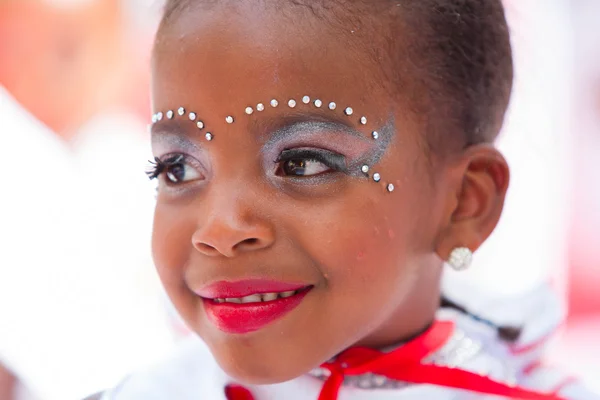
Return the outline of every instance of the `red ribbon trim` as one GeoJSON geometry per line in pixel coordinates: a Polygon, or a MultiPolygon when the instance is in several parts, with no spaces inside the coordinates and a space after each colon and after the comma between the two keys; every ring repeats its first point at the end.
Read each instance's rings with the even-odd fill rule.
{"type": "MultiPolygon", "coordinates": [[[[397,349],[388,353],[384,353],[368,348],[352,348],[340,354],[335,361],[323,364],[322,367],[329,370],[331,374],[325,382],[320,393],[318,400],[336,400],[345,376],[360,375],[370,372],[392,379],[404,382],[418,384],[428,384],[457,389],[462,389],[483,394],[503,396],[509,398],[527,400],[566,400],[553,393],[541,393],[500,383],[486,377],[467,371],[436,365],[422,364],[423,359],[439,350],[450,338],[454,331],[454,322],[436,322],[429,330],[419,337],[397,349]]],[[[254,400],[250,397],[228,397],[229,400],[254,400]]]]}

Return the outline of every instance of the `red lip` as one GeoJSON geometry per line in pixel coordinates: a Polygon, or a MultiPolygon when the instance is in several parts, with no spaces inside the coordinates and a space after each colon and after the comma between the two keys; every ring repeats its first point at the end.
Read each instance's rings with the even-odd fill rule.
{"type": "Polygon", "coordinates": [[[257,279],[246,280],[233,282],[220,281],[206,286],[195,292],[204,299],[226,298],[239,298],[254,294],[258,294],[278,292],[295,291],[307,287],[308,285],[300,283],[281,282],[257,279]]]}
{"type": "Polygon", "coordinates": [[[297,307],[312,288],[304,284],[289,283],[259,280],[249,280],[236,282],[218,282],[201,289],[196,293],[202,297],[207,317],[216,327],[225,332],[235,334],[243,334],[259,330],[268,324],[282,317],[297,307]],[[300,290],[295,294],[286,298],[278,298],[272,301],[239,304],[235,303],[217,303],[213,299],[235,298],[244,297],[252,294],[256,294],[291,291],[300,290]]]}

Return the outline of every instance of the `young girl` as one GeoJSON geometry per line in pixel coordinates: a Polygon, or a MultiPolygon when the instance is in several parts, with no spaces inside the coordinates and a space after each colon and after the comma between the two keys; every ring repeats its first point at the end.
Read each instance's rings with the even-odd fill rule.
{"type": "Polygon", "coordinates": [[[496,321],[476,316],[441,295],[440,282],[444,261],[459,271],[468,267],[473,253],[491,233],[499,219],[509,180],[508,165],[492,144],[500,129],[511,92],[512,65],[508,31],[500,0],[339,0],[244,0],[238,1],[168,0],[154,48],[152,140],[156,160],[150,175],[159,182],[153,242],[156,267],[170,298],[188,326],[203,339],[193,339],[168,363],[130,377],[104,395],[104,399],[320,399],[461,399],[486,398],[557,399],[598,399],[572,380],[539,364],[545,339],[558,324],[549,292],[543,288],[517,303],[494,308],[498,322],[509,316],[529,323],[516,327],[498,326],[496,321]]]}

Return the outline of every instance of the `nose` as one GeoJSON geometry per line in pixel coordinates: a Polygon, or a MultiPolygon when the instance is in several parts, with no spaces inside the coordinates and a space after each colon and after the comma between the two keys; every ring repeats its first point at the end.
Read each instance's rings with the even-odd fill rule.
{"type": "Polygon", "coordinates": [[[262,250],[268,248],[274,243],[275,237],[274,230],[270,223],[252,212],[251,206],[242,206],[234,200],[213,207],[208,218],[201,222],[192,236],[192,243],[195,249],[204,255],[213,257],[224,256],[230,258],[235,257],[243,253],[262,250]]]}

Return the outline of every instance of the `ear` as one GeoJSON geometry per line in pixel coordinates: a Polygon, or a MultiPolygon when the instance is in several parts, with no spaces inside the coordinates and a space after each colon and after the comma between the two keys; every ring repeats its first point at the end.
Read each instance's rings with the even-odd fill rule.
{"type": "Polygon", "coordinates": [[[466,247],[475,252],[494,230],[500,218],[504,204],[505,197],[509,183],[509,169],[505,158],[491,145],[477,145],[469,148],[451,164],[448,169],[449,189],[446,198],[446,209],[444,217],[446,225],[438,237],[436,251],[442,260],[447,260],[452,250],[457,247],[466,247]]]}

